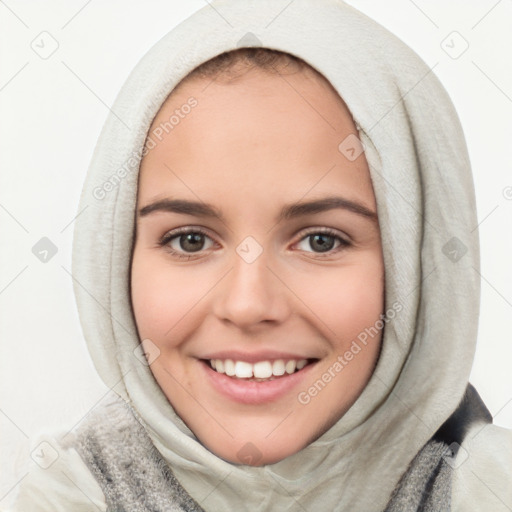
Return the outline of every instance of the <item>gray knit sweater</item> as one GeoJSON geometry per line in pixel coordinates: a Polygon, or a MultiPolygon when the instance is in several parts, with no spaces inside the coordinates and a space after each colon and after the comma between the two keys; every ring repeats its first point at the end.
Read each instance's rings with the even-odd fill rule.
{"type": "MultiPolygon", "coordinates": [[[[178,482],[169,466],[156,449],[134,410],[121,399],[93,412],[82,424],[77,431],[75,447],[99,483],[104,493],[108,512],[194,512],[203,510],[178,482]]],[[[468,427],[474,421],[492,422],[492,418],[475,389],[469,384],[464,398],[458,408],[425,446],[419,451],[400,480],[383,512],[450,512],[452,461],[468,427]]]]}

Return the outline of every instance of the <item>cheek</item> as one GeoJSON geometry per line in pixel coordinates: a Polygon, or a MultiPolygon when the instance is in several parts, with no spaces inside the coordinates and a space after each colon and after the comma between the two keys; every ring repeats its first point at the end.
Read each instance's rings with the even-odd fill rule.
{"type": "Polygon", "coordinates": [[[307,298],[307,304],[325,326],[326,337],[332,339],[334,335],[339,342],[345,344],[355,338],[366,328],[375,324],[384,310],[384,298],[383,267],[379,258],[375,257],[364,261],[360,261],[352,265],[345,265],[335,270],[316,275],[313,281],[308,281],[307,287],[302,286],[301,296],[307,298]]]}
{"type": "Polygon", "coordinates": [[[165,339],[171,339],[176,335],[173,331],[173,326],[177,326],[186,313],[190,308],[190,304],[197,294],[197,289],[184,279],[184,273],[172,268],[159,258],[153,257],[150,252],[136,249],[133,256],[131,271],[131,295],[134,314],[137,326],[141,339],[148,338],[159,344],[165,339]]]}

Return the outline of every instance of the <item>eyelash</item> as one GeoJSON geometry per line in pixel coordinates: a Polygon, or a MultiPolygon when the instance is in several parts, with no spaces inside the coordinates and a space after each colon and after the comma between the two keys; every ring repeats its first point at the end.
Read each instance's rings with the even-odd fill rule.
{"type": "MultiPolygon", "coordinates": [[[[190,228],[189,226],[185,228],[179,228],[165,234],[159,242],[159,246],[164,247],[174,257],[181,259],[195,259],[196,254],[200,254],[201,250],[195,253],[181,253],[171,248],[169,244],[172,240],[182,235],[191,234],[201,234],[211,239],[211,238],[206,231],[199,227],[190,228]]],[[[339,236],[339,235],[335,230],[328,228],[311,228],[303,233],[299,241],[300,242],[312,235],[319,234],[333,237],[338,240],[340,243],[337,248],[332,249],[324,253],[315,253],[317,258],[321,258],[328,257],[352,245],[352,243],[339,236]]]]}

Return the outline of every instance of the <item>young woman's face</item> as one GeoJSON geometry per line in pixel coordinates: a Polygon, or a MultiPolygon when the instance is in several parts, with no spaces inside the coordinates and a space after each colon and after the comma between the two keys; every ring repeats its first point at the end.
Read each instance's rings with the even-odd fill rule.
{"type": "Polygon", "coordinates": [[[172,94],[157,115],[150,130],[149,153],[143,158],[138,189],[137,234],[132,263],[132,301],[139,334],[144,344],[155,379],[180,417],[208,450],[233,463],[259,465],[274,463],[304,448],[331,427],[357,399],[367,383],[377,362],[382,331],[378,331],[384,306],[384,270],[375,198],[364,153],[358,157],[357,131],[345,106],[329,84],[311,73],[273,75],[253,69],[237,81],[229,84],[200,79],[190,80],[172,94]],[[211,360],[221,360],[213,370],[211,360]],[[255,373],[262,381],[247,378],[255,373]]]}

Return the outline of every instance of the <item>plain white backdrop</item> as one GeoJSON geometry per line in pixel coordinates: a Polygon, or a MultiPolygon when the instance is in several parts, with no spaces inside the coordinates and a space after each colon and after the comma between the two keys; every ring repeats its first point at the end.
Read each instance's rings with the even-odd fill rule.
{"type": "MultiPolygon", "coordinates": [[[[0,507],[12,500],[18,482],[24,477],[31,444],[40,433],[75,425],[108,391],[97,376],[89,357],[78,320],[70,276],[73,223],[82,186],[94,146],[109,109],[128,74],[146,51],[175,25],[206,4],[206,0],[71,0],[25,1],[7,0],[0,2],[1,69],[0,74],[0,166],[0,222],[3,247],[0,253],[0,416],[2,467],[13,470],[4,472],[0,486],[0,507]],[[43,237],[49,237],[58,251],[46,264],[34,255],[31,248],[43,237]]],[[[478,346],[470,381],[476,386],[498,425],[512,428],[512,339],[509,321],[512,315],[512,63],[512,3],[508,0],[349,0],[351,4],[385,26],[416,51],[434,71],[448,91],[459,114],[468,143],[476,190],[481,246],[482,295],[478,346]]]]}

